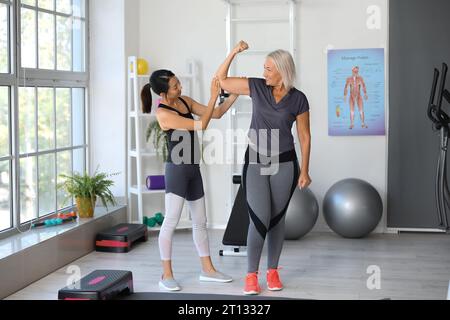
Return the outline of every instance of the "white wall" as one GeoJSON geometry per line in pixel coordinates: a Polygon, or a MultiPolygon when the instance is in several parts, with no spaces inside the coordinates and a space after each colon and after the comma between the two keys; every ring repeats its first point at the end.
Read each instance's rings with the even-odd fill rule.
{"type": "Polygon", "coordinates": [[[100,171],[112,173],[121,172],[119,176],[114,176],[115,186],[111,189],[116,197],[123,198],[126,194],[126,76],[126,57],[132,52],[138,52],[138,44],[139,30],[136,18],[139,4],[137,0],[126,0],[126,5],[124,0],[95,0],[90,2],[90,135],[90,166],[93,171],[98,165],[100,171]]]}
{"type": "MultiPolygon", "coordinates": [[[[167,68],[178,74],[186,73],[186,59],[195,59],[199,64],[201,89],[199,94],[196,98],[201,102],[206,103],[209,96],[209,85],[211,77],[215,72],[218,65],[225,56],[226,49],[225,36],[225,6],[223,2],[218,0],[190,0],[186,1],[180,0],[171,1],[157,0],[140,0],[140,39],[139,44],[140,48],[139,55],[149,61],[150,72],[162,68],[167,68]]],[[[207,204],[208,220],[210,225],[221,227],[225,227],[227,222],[230,209],[227,202],[229,195],[229,185],[231,181],[227,167],[221,165],[211,166],[202,166],[202,172],[207,204]]],[[[210,128],[226,129],[226,119],[211,121],[210,128]]],[[[145,203],[150,213],[154,212],[153,204],[145,203]]]]}
{"type": "MultiPolygon", "coordinates": [[[[299,49],[296,62],[299,74],[299,89],[305,92],[309,99],[311,107],[312,148],[310,174],[313,181],[311,188],[321,203],[326,192],[332,184],[343,178],[354,177],[363,179],[374,185],[381,195],[386,209],[386,137],[329,137],[327,133],[327,70],[326,49],[330,44],[335,48],[360,48],[387,47],[387,0],[297,0],[297,45],[299,49]],[[381,8],[382,26],[380,30],[368,30],[366,26],[367,15],[366,10],[369,5],[377,5],[381,8]]],[[[194,58],[201,63],[203,90],[200,101],[207,102],[209,80],[226,54],[225,19],[226,12],[224,2],[217,0],[151,0],[140,0],[140,56],[145,57],[150,63],[151,69],[166,68],[172,69],[176,73],[184,72],[185,59],[194,58]]],[[[207,198],[209,221],[214,226],[225,226],[231,209],[228,203],[230,176],[227,168],[223,165],[203,166],[204,181],[207,198]]],[[[265,39],[262,33],[254,33],[254,39],[245,39],[252,43],[270,43],[271,39],[265,39]]],[[[227,124],[226,120],[214,120],[211,127],[225,129],[227,124]]],[[[328,230],[321,216],[315,230],[328,230]]],[[[384,231],[385,218],[376,231],[384,231]]]]}
{"type": "MultiPolygon", "coordinates": [[[[331,137],[327,135],[327,62],[326,48],[332,45],[335,49],[358,48],[375,48],[382,47],[387,48],[387,0],[301,0],[299,7],[299,58],[299,67],[301,88],[307,95],[312,108],[311,115],[312,149],[310,174],[313,181],[310,189],[317,195],[320,204],[326,192],[330,186],[339,180],[351,177],[359,178],[367,181],[373,185],[381,195],[385,211],[377,231],[383,231],[385,224],[387,176],[387,136],[331,137]],[[381,9],[381,30],[369,30],[366,26],[366,21],[369,16],[366,12],[369,5],[378,5],[381,9]]],[[[316,229],[321,230],[327,229],[321,215],[316,229]]]]}

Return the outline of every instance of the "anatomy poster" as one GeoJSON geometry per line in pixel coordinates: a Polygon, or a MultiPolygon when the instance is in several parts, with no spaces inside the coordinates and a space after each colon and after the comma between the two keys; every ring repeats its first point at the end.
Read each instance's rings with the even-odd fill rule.
{"type": "Polygon", "coordinates": [[[328,132],[330,136],[350,136],[373,135],[385,135],[385,75],[384,52],[384,48],[378,48],[374,49],[362,49],[328,50],[328,132]]]}

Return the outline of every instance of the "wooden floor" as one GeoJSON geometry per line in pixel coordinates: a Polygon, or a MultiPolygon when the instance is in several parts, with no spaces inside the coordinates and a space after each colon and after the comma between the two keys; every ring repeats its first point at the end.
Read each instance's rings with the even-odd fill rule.
{"type": "MultiPolygon", "coordinates": [[[[376,234],[364,239],[344,239],[332,233],[312,233],[298,241],[286,241],[280,263],[281,269],[280,274],[285,286],[284,290],[276,293],[267,291],[263,276],[259,279],[263,289],[262,295],[285,297],[315,299],[446,299],[450,277],[450,236],[441,234],[376,234]],[[371,275],[367,273],[367,268],[372,265],[379,266],[381,274],[380,289],[368,290],[367,281],[371,275]]],[[[209,230],[213,261],[218,269],[233,276],[235,280],[226,284],[198,282],[199,265],[190,230],[177,231],[174,241],[174,268],[175,276],[186,293],[213,293],[242,295],[243,281],[246,270],[246,257],[221,257],[217,254],[221,248],[223,230],[209,230]]],[[[139,244],[130,253],[118,254],[93,252],[75,261],[70,265],[80,266],[82,277],[96,269],[118,269],[131,270],[133,273],[135,292],[159,291],[157,283],[161,273],[157,240],[157,233],[151,233],[148,242],[139,244]]],[[[57,291],[66,285],[69,276],[66,266],[7,298],[8,299],[57,299],[57,291]]],[[[261,263],[261,271],[264,276],[266,268],[266,255],[264,251],[261,263]]]]}

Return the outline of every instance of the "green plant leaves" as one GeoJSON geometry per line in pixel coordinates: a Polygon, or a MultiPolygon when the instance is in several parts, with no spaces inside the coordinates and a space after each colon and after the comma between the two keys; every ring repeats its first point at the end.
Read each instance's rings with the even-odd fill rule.
{"type": "Polygon", "coordinates": [[[167,136],[165,132],[161,129],[159,124],[158,121],[152,121],[149,125],[146,132],[146,139],[147,143],[151,138],[153,138],[152,140],[153,144],[158,156],[159,156],[162,151],[163,161],[167,161],[168,153],[168,146],[167,136]]]}
{"type": "Polygon", "coordinates": [[[114,185],[114,181],[107,178],[116,175],[120,173],[109,174],[95,171],[91,177],[88,173],[81,174],[74,172],[73,176],[71,176],[62,174],[59,176],[65,180],[61,183],[57,185],[58,189],[62,189],[66,191],[68,198],[73,197],[88,198],[95,199],[96,197],[100,198],[103,205],[107,208],[109,204],[116,205],[115,199],[110,189],[114,185]]]}

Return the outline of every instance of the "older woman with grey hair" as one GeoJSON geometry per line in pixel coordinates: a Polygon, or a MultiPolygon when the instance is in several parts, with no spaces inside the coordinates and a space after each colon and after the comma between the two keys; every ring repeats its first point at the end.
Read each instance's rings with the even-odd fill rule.
{"type": "Polygon", "coordinates": [[[223,90],[235,94],[248,95],[252,98],[253,109],[249,135],[249,144],[246,152],[242,178],[250,219],[247,241],[248,267],[245,283],[244,294],[259,294],[261,290],[258,280],[259,263],[266,236],[268,240],[268,263],[266,276],[268,289],[272,291],[282,290],[283,286],[278,275],[278,266],[285,235],[285,215],[292,195],[296,187],[305,188],[312,183],[308,173],[311,141],[309,118],[309,104],[305,95],[293,86],[296,78],[295,64],[290,53],[283,50],[277,50],[266,56],[263,78],[227,77],[228,70],[235,56],[249,47],[246,42],[240,41],[219,68],[216,74],[223,90]],[[292,125],[296,122],[297,132],[301,147],[301,170],[300,170],[294,144],[294,138],[292,134],[292,125]]]}

